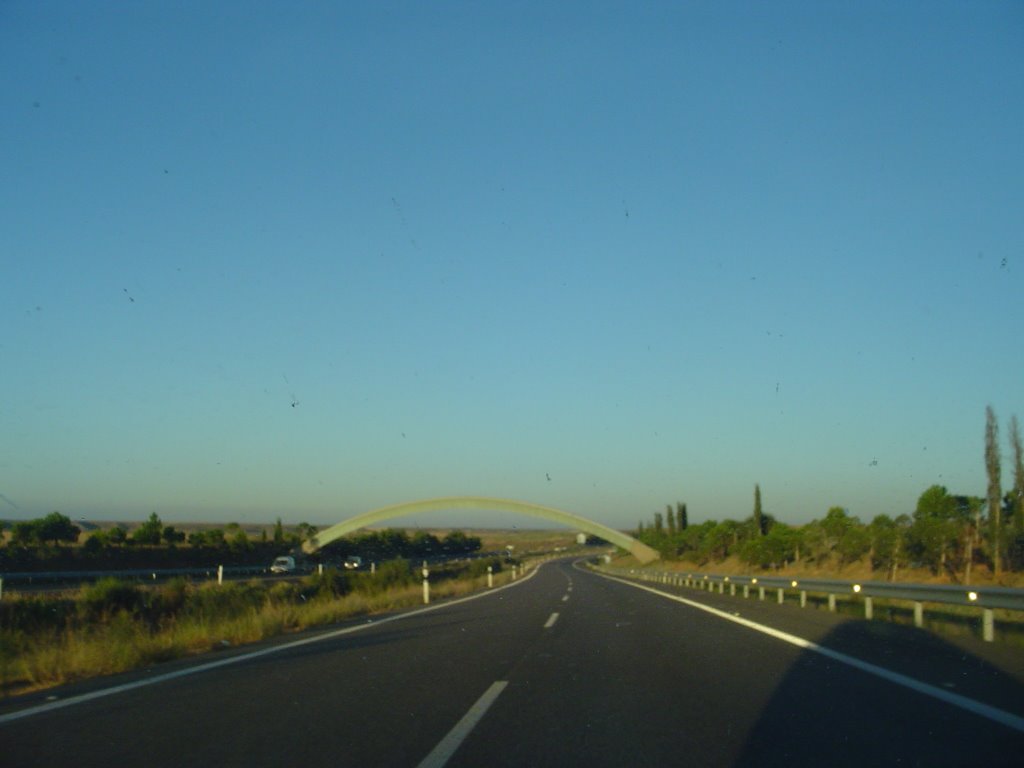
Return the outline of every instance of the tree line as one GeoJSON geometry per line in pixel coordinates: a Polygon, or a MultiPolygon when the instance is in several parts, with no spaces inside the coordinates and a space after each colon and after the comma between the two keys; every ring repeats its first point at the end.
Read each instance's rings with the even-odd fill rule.
{"type": "MultiPolygon", "coordinates": [[[[10,528],[9,536],[0,536],[0,571],[198,567],[210,565],[255,565],[268,563],[277,555],[296,549],[317,535],[318,528],[304,521],[287,530],[279,517],[270,531],[263,529],[254,539],[237,523],[187,533],[165,524],[154,511],[146,521],[130,530],[120,525],[92,532],[82,539],[82,529],[64,514],[54,511],[42,518],[5,524],[0,520],[0,530],[10,528]]],[[[481,540],[458,531],[451,531],[442,538],[421,530],[410,536],[400,529],[365,532],[330,543],[316,554],[315,558],[329,563],[351,554],[380,562],[397,558],[418,559],[469,554],[481,549],[481,540]]]]}
{"type": "Polygon", "coordinates": [[[813,564],[837,569],[862,560],[886,578],[895,579],[901,568],[924,568],[958,582],[969,583],[979,565],[988,568],[998,579],[1004,570],[1024,571],[1024,458],[1017,416],[1010,419],[1009,436],[1013,470],[1012,486],[1006,493],[1002,492],[997,420],[991,406],[986,409],[985,464],[988,481],[985,496],[954,493],[936,483],[921,493],[913,512],[892,515],[882,514],[865,523],[841,506],[830,507],[822,518],[801,526],[788,525],[763,511],[760,485],[755,485],[751,516],[741,520],[708,521],[691,527],[686,504],[667,505],[665,513],[655,513],[651,522],[640,521],[635,536],[669,559],[684,559],[702,565],[735,556],[748,565],[763,569],[778,569],[792,563],[813,564]]]}

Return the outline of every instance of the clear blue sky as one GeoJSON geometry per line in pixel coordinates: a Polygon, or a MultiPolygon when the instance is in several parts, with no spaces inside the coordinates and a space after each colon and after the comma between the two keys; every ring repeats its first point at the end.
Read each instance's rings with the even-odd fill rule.
{"type": "MultiPolygon", "coordinates": [[[[863,519],[911,511],[922,490],[937,482],[958,493],[984,494],[984,408],[991,403],[999,417],[1008,482],[1008,417],[1024,414],[1024,7],[1020,2],[786,3],[103,3],[0,3],[0,504],[0,517],[23,518],[59,510],[75,518],[251,521],[327,522],[400,501],[459,494],[509,497],[558,507],[625,528],[680,500],[694,520],[747,517],[759,482],[767,511],[786,522],[803,523],[840,504],[863,519]]],[[[531,519],[481,515],[482,523],[532,527],[531,519]]],[[[472,524],[464,513],[410,523],[472,524]]]]}

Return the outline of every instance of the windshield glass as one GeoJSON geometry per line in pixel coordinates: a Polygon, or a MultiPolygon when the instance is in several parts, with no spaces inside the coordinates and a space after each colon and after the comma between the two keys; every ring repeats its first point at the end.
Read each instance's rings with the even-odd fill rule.
{"type": "MultiPolygon", "coordinates": [[[[800,579],[842,580],[851,616],[886,615],[923,631],[913,596],[881,608],[863,584],[907,581],[956,588],[968,638],[1024,636],[1020,615],[986,614],[984,587],[1024,588],[1024,478],[1017,415],[1024,415],[1024,141],[1024,5],[1018,2],[511,2],[7,2],[0,3],[0,581],[0,675],[20,694],[80,681],[67,646],[27,662],[36,637],[7,610],[18,590],[64,590],[33,575],[89,572],[75,601],[31,613],[68,622],[39,630],[51,640],[87,620],[137,633],[119,665],[96,662],[102,674],[120,673],[357,619],[322,604],[355,594],[366,617],[509,586],[500,618],[453,619],[365,640],[366,653],[439,632],[435,670],[410,691],[451,690],[453,710],[414,711],[422,733],[403,739],[355,720],[344,727],[395,752],[349,751],[372,764],[416,764],[495,682],[499,705],[541,679],[559,682],[521,730],[541,734],[579,694],[578,732],[648,733],[639,713],[677,700],[668,688],[623,694],[635,659],[663,659],[652,637],[686,632],[567,563],[577,557],[630,578],[657,567],[677,598],[700,576],[707,595],[749,600],[743,608],[715,603],[726,617],[775,600],[831,613],[828,595],[801,595],[800,579]],[[152,633],[218,615],[236,622],[216,635],[154,640],[152,633]],[[544,639],[575,631],[572,657],[505,629],[530,626],[544,639]],[[442,663],[477,623],[489,650],[442,663]],[[486,681],[462,674],[509,661],[486,681]],[[521,588],[543,558],[564,558],[521,588]],[[134,580],[126,592],[96,573],[134,580]]],[[[795,656],[781,660],[773,681],[724,683],[709,672],[766,655],[730,639],[735,628],[705,631],[687,653],[721,652],[716,665],[664,661],[688,691],[714,691],[717,715],[754,689],[734,744],[771,732],[789,702],[820,686],[795,656]]],[[[398,680],[435,651],[419,645],[357,675],[360,691],[395,682],[362,710],[390,721],[388,704],[408,699],[398,680]]],[[[944,666],[922,670],[900,656],[935,687],[965,685],[944,666]]],[[[305,666],[278,674],[316,689],[324,680],[305,666]]],[[[824,704],[808,699],[802,717],[815,724],[824,704]]],[[[969,694],[1012,710],[1014,696],[969,694]]],[[[279,727],[305,733],[297,708],[279,727]]],[[[838,633],[843,654],[863,640],[838,633]]],[[[526,743],[510,762],[535,760],[526,743]]]]}
{"type": "Polygon", "coordinates": [[[1020,410],[1021,361],[1014,352],[1021,311],[1021,13],[1015,4],[709,6],[422,8],[416,4],[83,6],[6,3],[3,10],[3,240],[3,509],[12,518],[60,510],[76,517],[271,520],[280,513],[321,523],[400,501],[475,492],[585,511],[621,528],[680,496],[710,519],[734,515],[759,481],[781,517],[804,523],[838,502],[865,518],[908,510],[931,482],[973,490],[985,485],[978,446],[986,403],[1005,419],[1020,410]]]}

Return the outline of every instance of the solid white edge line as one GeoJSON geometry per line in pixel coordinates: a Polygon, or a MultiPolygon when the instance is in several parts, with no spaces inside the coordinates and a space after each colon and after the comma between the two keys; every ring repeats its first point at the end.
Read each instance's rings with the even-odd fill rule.
{"type": "Polygon", "coordinates": [[[417,768],[442,768],[452,756],[508,684],[508,681],[495,681],[473,705],[452,729],[418,765],[417,768]]]}
{"type": "Polygon", "coordinates": [[[559,612],[553,612],[544,625],[544,629],[550,628],[555,624],[559,617],[559,612]]]}
{"type": "Polygon", "coordinates": [[[541,566],[537,566],[526,576],[499,587],[449,601],[374,620],[369,620],[361,624],[239,655],[156,676],[53,701],[0,715],[0,726],[17,720],[101,698],[247,661],[280,652],[331,639],[388,623],[427,613],[492,595],[525,582],[532,578],[541,566]]]}
{"type": "Polygon", "coordinates": [[[1024,732],[1024,718],[983,703],[858,659],[820,645],[812,641],[754,622],[688,599],[603,573],[593,572],[602,577],[673,600],[778,639],[790,644],[826,657],[965,710],[1020,732],[1024,732]]]}

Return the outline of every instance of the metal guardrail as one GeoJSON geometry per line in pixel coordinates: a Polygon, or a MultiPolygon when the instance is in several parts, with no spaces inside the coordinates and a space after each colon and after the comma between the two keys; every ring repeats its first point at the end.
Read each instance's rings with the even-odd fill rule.
{"type": "MultiPolygon", "coordinates": [[[[6,586],[30,586],[65,583],[70,584],[88,582],[111,577],[128,580],[145,581],[163,580],[183,576],[189,578],[217,578],[219,565],[206,567],[171,569],[137,569],[94,571],[15,572],[0,573],[0,578],[6,586]]],[[[269,566],[223,566],[223,575],[232,577],[269,574],[269,566]]]]}
{"type": "MultiPolygon", "coordinates": [[[[219,568],[224,578],[235,578],[249,576],[266,576],[271,574],[270,565],[228,566],[210,566],[169,569],[147,569],[143,568],[115,570],[0,572],[0,584],[4,587],[34,587],[65,584],[70,585],[93,582],[110,577],[135,581],[162,581],[177,577],[184,577],[194,579],[219,578],[219,568]]],[[[425,561],[434,565],[488,557],[505,557],[506,553],[502,551],[487,553],[465,553],[457,555],[438,555],[427,557],[425,561]]],[[[308,563],[289,575],[296,576],[314,572],[320,564],[308,563]]],[[[411,558],[409,562],[419,562],[421,558],[411,558]]]]}
{"type": "MultiPolygon", "coordinates": [[[[706,580],[715,584],[761,586],[768,588],[841,595],[855,595],[923,602],[1024,611],[1024,589],[987,586],[931,585],[910,583],[801,578],[733,576],[688,573],[684,578],[691,580],[706,580]]],[[[675,572],[660,572],[667,575],[683,575],[675,572]]]]}
{"type": "Polygon", "coordinates": [[[717,591],[722,595],[728,588],[730,595],[735,595],[738,588],[743,588],[743,597],[748,597],[751,589],[757,589],[759,598],[764,601],[766,590],[775,590],[778,603],[783,603],[787,593],[798,592],[801,607],[806,606],[808,593],[828,595],[829,610],[836,610],[836,596],[855,597],[863,600],[866,619],[873,618],[873,597],[913,602],[914,626],[923,627],[924,603],[951,605],[979,608],[982,612],[983,639],[991,642],[994,638],[994,620],[993,609],[1024,611],[1024,589],[989,586],[932,585],[908,583],[760,576],[742,576],[674,571],[659,571],[648,569],[615,569],[600,567],[602,571],[641,579],[645,581],[717,591]]]}

